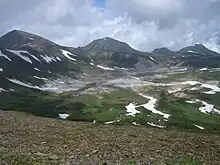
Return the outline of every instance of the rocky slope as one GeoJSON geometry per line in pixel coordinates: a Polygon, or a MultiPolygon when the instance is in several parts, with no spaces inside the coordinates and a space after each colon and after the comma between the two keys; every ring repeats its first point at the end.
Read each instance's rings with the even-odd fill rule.
{"type": "Polygon", "coordinates": [[[10,112],[0,111],[0,143],[0,165],[39,165],[52,165],[63,164],[74,165],[97,164],[105,164],[109,165],[116,164],[128,164],[144,165],[155,164],[174,165],[178,164],[185,165],[219,165],[220,139],[219,135],[203,134],[174,131],[168,131],[155,128],[149,128],[133,126],[120,126],[102,125],[91,123],[64,121],[54,119],[42,118],[15,112],[10,112]]]}

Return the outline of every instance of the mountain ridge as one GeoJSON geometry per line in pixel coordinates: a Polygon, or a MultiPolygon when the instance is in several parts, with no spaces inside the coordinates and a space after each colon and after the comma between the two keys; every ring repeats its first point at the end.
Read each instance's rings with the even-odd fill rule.
{"type": "MultiPolygon", "coordinates": [[[[109,37],[107,37],[95,40],[83,47],[66,47],[55,43],[45,38],[28,32],[17,30],[13,30],[4,35],[0,39],[0,50],[11,58],[16,58],[12,61],[16,61],[23,63],[22,58],[32,58],[34,66],[32,69],[42,66],[49,69],[53,66],[54,69],[64,71],[68,73],[70,68],[74,68],[74,72],[78,68],[77,70],[85,68],[94,68],[94,66],[101,65],[114,68],[115,67],[135,69],[137,71],[143,72],[151,68],[158,68],[165,67],[167,68],[175,66],[186,67],[184,66],[197,67],[207,67],[220,66],[220,54],[208,49],[203,45],[196,45],[183,48],[178,51],[172,51],[165,47],[155,49],[151,52],[142,52],[132,48],[129,44],[109,37]],[[201,61],[201,63],[196,63],[196,61],[201,61]],[[43,61],[43,63],[39,63],[39,61],[43,61]]],[[[0,62],[4,59],[4,65],[9,68],[8,63],[5,58],[0,57],[0,62]]]]}
{"type": "MultiPolygon", "coordinates": [[[[127,49],[127,51],[124,51],[130,53],[157,53],[160,51],[165,52],[181,52],[185,49],[187,48],[188,49],[192,48],[193,49],[208,49],[207,47],[206,47],[202,44],[197,44],[189,46],[184,47],[179,50],[175,51],[168,49],[170,48],[164,47],[156,48],[152,51],[151,52],[145,51],[140,51],[131,47],[130,45],[123,41],[118,40],[110,37],[102,37],[104,38],[99,38],[92,41],[88,44],[77,48],[72,46],[68,48],[80,49],[81,48],[84,50],[95,50],[97,49],[107,51],[113,51],[124,52],[121,48],[127,49]]],[[[8,40],[12,37],[17,39],[20,40],[18,41],[23,40],[19,38],[22,38],[28,40],[28,42],[34,42],[34,39],[42,40],[46,41],[44,43],[50,44],[53,45],[57,45],[63,47],[67,47],[56,43],[50,40],[40,36],[33,33],[15,29],[11,31],[10,31],[2,36],[0,38],[0,49],[5,48],[3,49],[13,48],[11,49],[16,49],[17,47],[15,46],[11,47],[5,44],[4,42],[8,42],[4,40],[6,39],[8,40]]],[[[214,51],[209,49],[210,50],[216,53],[218,53],[214,51]]],[[[18,44],[23,44],[21,43],[20,43],[18,44]]]]}

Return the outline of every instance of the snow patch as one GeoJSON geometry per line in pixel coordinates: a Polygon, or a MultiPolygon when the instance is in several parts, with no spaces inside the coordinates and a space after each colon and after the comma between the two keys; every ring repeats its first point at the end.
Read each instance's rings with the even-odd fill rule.
{"type": "Polygon", "coordinates": [[[105,122],[105,124],[112,124],[118,122],[120,122],[120,120],[115,120],[113,121],[105,122]]]}
{"type": "Polygon", "coordinates": [[[194,124],[194,126],[202,130],[204,130],[204,127],[194,124]]]}
{"type": "Polygon", "coordinates": [[[197,99],[194,101],[185,101],[188,103],[193,104],[198,103],[202,103],[203,105],[203,106],[199,108],[200,112],[204,113],[209,115],[209,113],[214,112],[220,115],[220,111],[214,108],[214,105],[210,104],[207,103],[207,102],[197,99]]]}
{"type": "Polygon", "coordinates": [[[46,55],[42,56],[44,55],[40,55],[44,60],[44,62],[45,60],[47,64],[48,62],[48,64],[54,61],[55,62],[57,62],[55,58],[54,57],[50,57],[46,55]]]}
{"type": "Polygon", "coordinates": [[[150,59],[156,62],[156,61],[153,57],[149,56],[150,59]]]}
{"type": "Polygon", "coordinates": [[[182,91],[182,88],[175,88],[177,89],[169,90],[168,91],[169,94],[178,92],[182,91]]]}
{"type": "Polygon", "coordinates": [[[165,126],[158,125],[150,122],[147,122],[148,125],[155,127],[161,128],[165,128],[165,126]]]}
{"type": "Polygon", "coordinates": [[[201,88],[194,87],[189,90],[196,91],[194,90],[199,90],[201,88]]]}
{"type": "Polygon", "coordinates": [[[130,116],[136,117],[134,116],[137,114],[141,112],[135,109],[137,107],[132,103],[128,104],[130,105],[125,106],[127,110],[127,113],[129,113],[125,115],[130,116]]]}
{"type": "Polygon", "coordinates": [[[35,68],[33,69],[40,72],[41,71],[37,68],[35,68]]]}
{"type": "Polygon", "coordinates": [[[0,88],[0,92],[6,92],[6,90],[2,88],[0,88]]]}
{"type": "Polygon", "coordinates": [[[195,101],[189,100],[184,102],[187,102],[185,103],[194,104],[198,102],[195,101]]]}
{"type": "Polygon", "coordinates": [[[21,54],[22,53],[28,54],[30,56],[34,59],[40,62],[41,62],[37,57],[33,55],[26,51],[20,50],[6,50],[14,54],[16,54],[16,55],[30,63],[32,63],[32,61],[27,57],[21,54]]]}
{"type": "Polygon", "coordinates": [[[45,78],[36,76],[32,76],[36,79],[47,81],[49,79],[45,78]]]}
{"type": "Polygon", "coordinates": [[[203,68],[198,70],[202,71],[207,71],[209,69],[207,68],[203,68]]]}
{"type": "Polygon", "coordinates": [[[21,53],[29,54],[30,55],[27,51],[11,50],[5,49],[8,51],[16,55],[27,62],[31,64],[32,64],[32,62],[30,58],[23,55],[21,53]]]}
{"type": "Polygon", "coordinates": [[[12,79],[6,78],[11,82],[22,86],[33,89],[43,90],[43,89],[37,86],[33,86],[29,84],[28,84],[16,79],[12,79]]]}
{"type": "Polygon", "coordinates": [[[126,68],[122,68],[115,66],[113,67],[116,69],[117,69],[125,71],[129,71],[131,69],[126,68]]]}
{"type": "Polygon", "coordinates": [[[102,69],[105,70],[114,71],[114,69],[112,68],[106,67],[99,65],[97,65],[97,67],[102,69]]]}
{"type": "Polygon", "coordinates": [[[194,51],[190,50],[187,51],[190,53],[194,53],[198,54],[199,52],[194,51]]]}
{"type": "Polygon", "coordinates": [[[205,94],[212,95],[217,93],[214,91],[209,91],[207,92],[202,92],[205,94]]]}
{"type": "Polygon", "coordinates": [[[195,101],[197,102],[201,102],[203,105],[203,107],[200,107],[199,110],[203,113],[208,114],[212,112],[213,111],[218,114],[220,115],[220,111],[214,108],[214,105],[210,104],[207,103],[207,102],[196,99],[195,101]]]}
{"type": "Polygon", "coordinates": [[[140,124],[135,123],[137,122],[132,122],[132,124],[136,126],[140,126],[140,124]]]}
{"type": "Polygon", "coordinates": [[[204,93],[209,94],[215,94],[216,92],[220,92],[220,88],[216,85],[204,84],[202,84],[201,87],[206,88],[208,88],[212,90],[208,92],[204,92],[204,93]]]}
{"type": "Polygon", "coordinates": [[[156,105],[157,99],[149,96],[144,95],[140,93],[139,94],[139,95],[145,98],[149,99],[149,102],[145,104],[139,106],[142,106],[146,109],[156,114],[158,114],[162,116],[167,119],[172,115],[168,114],[162,112],[158,110],[156,110],[155,106],[156,108],[156,105]]]}
{"type": "Polygon", "coordinates": [[[71,115],[67,114],[57,114],[60,116],[58,117],[62,119],[66,119],[71,115]]]}
{"type": "Polygon", "coordinates": [[[41,62],[37,57],[27,52],[27,54],[28,54],[34,59],[40,62],[41,62]]]}
{"type": "Polygon", "coordinates": [[[200,82],[194,81],[184,81],[186,82],[182,82],[181,84],[186,85],[193,85],[191,86],[198,84],[202,84],[200,82]]]}
{"type": "Polygon", "coordinates": [[[9,61],[12,61],[8,56],[3,54],[1,50],[0,51],[0,57],[3,57],[9,61]]]}
{"type": "Polygon", "coordinates": [[[12,89],[9,89],[10,92],[14,92],[16,90],[12,89]]]}
{"type": "Polygon", "coordinates": [[[188,69],[189,68],[185,68],[177,70],[181,72],[182,71],[187,71],[188,69]]]}
{"type": "Polygon", "coordinates": [[[60,61],[62,61],[57,55],[56,59],[60,61]]]}
{"type": "Polygon", "coordinates": [[[70,55],[75,56],[75,55],[70,52],[69,52],[65,50],[60,49],[65,57],[70,60],[75,61],[77,60],[71,57],[70,56],[70,55]]]}

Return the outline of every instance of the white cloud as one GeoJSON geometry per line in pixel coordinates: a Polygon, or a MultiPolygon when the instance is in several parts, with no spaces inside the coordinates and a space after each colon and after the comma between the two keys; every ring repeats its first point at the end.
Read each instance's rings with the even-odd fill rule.
{"type": "Polygon", "coordinates": [[[172,49],[177,49],[197,43],[204,43],[214,49],[218,49],[219,36],[220,26],[220,12],[218,8],[220,1],[215,0],[106,0],[106,5],[104,9],[94,6],[94,1],[90,0],[40,0],[34,3],[27,0],[22,0],[18,2],[10,0],[4,3],[0,1],[0,15],[4,14],[7,19],[2,19],[3,23],[0,27],[0,33],[2,34],[14,28],[25,30],[41,35],[63,45],[74,46],[82,46],[97,38],[109,36],[129,43],[133,47],[141,50],[150,51],[155,48],[166,46],[172,49]],[[2,10],[9,6],[12,10],[2,10]],[[15,7],[11,7],[10,3],[13,3],[15,7]]]}

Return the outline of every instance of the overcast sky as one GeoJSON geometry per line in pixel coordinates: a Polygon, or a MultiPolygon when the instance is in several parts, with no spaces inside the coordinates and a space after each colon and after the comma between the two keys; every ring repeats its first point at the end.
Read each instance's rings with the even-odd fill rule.
{"type": "Polygon", "coordinates": [[[167,47],[176,50],[183,47],[197,43],[202,43],[216,51],[220,42],[220,0],[35,0],[0,0],[0,36],[13,29],[19,29],[35,33],[63,45],[70,46],[82,46],[87,44],[92,40],[108,36],[126,42],[136,49],[145,51],[149,51],[159,47],[167,47]]]}

